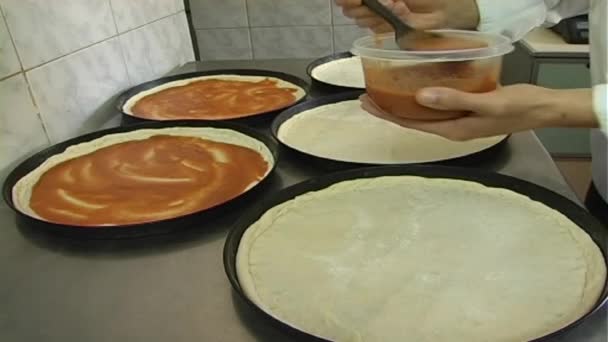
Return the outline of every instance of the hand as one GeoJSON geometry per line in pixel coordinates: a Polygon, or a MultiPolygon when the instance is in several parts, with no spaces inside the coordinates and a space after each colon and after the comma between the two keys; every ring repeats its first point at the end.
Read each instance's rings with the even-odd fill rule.
{"type": "MultiPolygon", "coordinates": [[[[478,24],[479,20],[479,12],[476,4],[476,0],[381,0],[384,4],[403,20],[411,26],[417,29],[423,30],[444,28],[474,29],[478,24]]],[[[341,6],[344,15],[355,20],[358,26],[368,28],[377,33],[392,32],[392,27],[381,18],[364,6],[360,0],[335,0],[337,5],[341,6]]]]}
{"type": "Polygon", "coordinates": [[[419,104],[434,109],[450,111],[467,111],[471,113],[467,116],[451,120],[437,121],[422,121],[406,119],[388,114],[379,109],[366,94],[361,97],[363,108],[374,115],[402,126],[442,136],[452,140],[460,141],[511,133],[537,128],[562,126],[577,127],[597,127],[598,123],[593,110],[591,89],[555,90],[525,84],[502,87],[492,92],[474,94],[447,88],[428,88],[420,90],[415,96],[419,104]]]}

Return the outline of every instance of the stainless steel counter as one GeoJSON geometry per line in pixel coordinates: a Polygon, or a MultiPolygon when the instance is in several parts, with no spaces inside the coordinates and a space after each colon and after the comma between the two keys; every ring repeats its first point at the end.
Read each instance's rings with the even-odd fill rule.
{"type": "MultiPolygon", "coordinates": [[[[264,321],[252,315],[233,294],[223,270],[222,257],[223,243],[229,227],[239,213],[176,235],[124,241],[86,242],[62,239],[39,234],[24,227],[16,227],[13,213],[2,203],[0,209],[0,341],[85,341],[89,342],[114,341],[148,342],[163,341],[288,341],[287,337],[264,321]]],[[[518,177],[549,188],[571,199],[575,197],[549,156],[532,132],[514,134],[496,160],[480,163],[478,167],[518,177]]],[[[189,63],[175,73],[224,68],[264,68],[291,73],[305,78],[306,60],[275,60],[271,61],[244,61],[189,63]]],[[[266,196],[281,188],[320,174],[318,170],[285,156],[262,196],[266,196]]],[[[556,341],[607,341],[607,319],[604,311],[556,341]]]]}

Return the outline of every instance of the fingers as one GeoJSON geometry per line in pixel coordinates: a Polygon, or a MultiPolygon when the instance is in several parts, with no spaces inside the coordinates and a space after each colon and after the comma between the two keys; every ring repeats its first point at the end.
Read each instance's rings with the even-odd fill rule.
{"type": "Polygon", "coordinates": [[[437,135],[453,141],[464,141],[476,138],[493,136],[504,132],[496,131],[499,127],[488,122],[488,119],[482,117],[470,116],[452,120],[434,121],[421,121],[402,118],[387,113],[382,110],[365,94],[360,97],[362,108],[371,114],[379,118],[386,120],[403,127],[417,130],[437,135]]]}
{"type": "MultiPolygon", "coordinates": [[[[391,32],[393,30],[391,26],[368,8],[362,4],[361,0],[336,0],[336,4],[342,7],[342,11],[345,16],[353,19],[358,26],[364,28],[368,28],[377,33],[391,32]]],[[[393,11],[397,15],[401,17],[406,13],[406,5],[400,1],[390,0],[382,0],[381,2],[389,9],[393,11]]]]}
{"type": "Polygon", "coordinates": [[[385,22],[381,22],[381,23],[375,26],[372,26],[368,28],[374,32],[374,33],[379,34],[384,33],[391,32],[394,30],[393,29],[389,24],[385,22]]]}
{"type": "Polygon", "coordinates": [[[349,7],[355,7],[363,5],[361,0],[335,0],[335,3],[339,6],[344,7],[342,8],[349,7]]]}
{"type": "Polygon", "coordinates": [[[503,104],[495,97],[493,92],[487,93],[470,93],[448,88],[426,88],[417,92],[416,99],[418,103],[426,107],[440,110],[463,111],[468,111],[475,112],[479,115],[493,115],[503,110],[503,104]]]}
{"type": "Polygon", "coordinates": [[[432,1],[424,0],[419,1],[405,0],[400,0],[395,3],[393,11],[407,23],[414,28],[421,30],[427,30],[445,28],[446,16],[446,12],[438,9],[436,4],[432,1]]]}
{"type": "Polygon", "coordinates": [[[355,7],[343,7],[342,11],[345,16],[352,18],[366,18],[379,17],[365,6],[357,6],[355,7]]]}
{"type": "Polygon", "coordinates": [[[353,19],[358,26],[364,28],[369,28],[373,30],[378,33],[386,30],[380,28],[388,26],[385,21],[370,10],[364,6],[357,6],[353,7],[343,7],[342,11],[345,16],[353,19]]]}
{"type": "Polygon", "coordinates": [[[374,17],[367,17],[365,18],[359,18],[355,19],[355,22],[359,27],[364,28],[368,28],[373,29],[373,28],[382,26],[386,23],[382,19],[374,17]]]}

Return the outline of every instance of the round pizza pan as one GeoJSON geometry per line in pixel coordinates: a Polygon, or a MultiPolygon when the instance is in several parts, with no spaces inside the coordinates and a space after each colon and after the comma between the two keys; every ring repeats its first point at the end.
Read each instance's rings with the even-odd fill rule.
{"type": "MultiPolygon", "coordinates": [[[[245,212],[233,226],[224,245],[223,256],[225,272],[239,300],[245,303],[244,308],[250,311],[294,338],[305,341],[327,341],[320,337],[310,334],[276,318],[266,312],[249,299],[241,287],[237,273],[236,262],[236,257],[241,239],[246,230],[262,216],[268,210],[280,204],[312,191],[322,190],[336,183],[349,180],[401,175],[462,180],[475,182],[490,187],[508,189],[528,197],[562,213],[586,232],[600,249],[606,263],[608,248],[608,231],[592,216],[585,209],[568,199],[552,191],[526,181],[492,172],[475,169],[440,166],[416,165],[407,166],[389,166],[349,170],[323,176],[296,184],[283,190],[271,197],[267,198],[245,212]]],[[[591,317],[603,308],[608,303],[608,288],[605,283],[600,297],[592,309],[578,320],[559,330],[534,340],[535,341],[553,341],[591,317]]]]}
{"type": "Polygon", "coordinates": [[[277,114],[286,108],[292,106],[305,100],[308,96],[309,86],[307,82],[295,76],[288,74],[274,71],[251,69],[223,69],[219,70],[206,71],[187,73],[169,76],[140,84],[125,91],[118,97],[116,105],[117,110],[122,116],[121,124],[126,125],[145,122],[156,122],[160,120],[155,120],[142,118],[129,114],[124,111],[124,107],[129,99],[143,91],[157,87],[163,84],[175,81],[204,76],[223,75],[274,77],[293,84],[303,89],[305,93],[303,97],[292,104],[278,109],[238,118],[219,120],[212,119],[208,120],[201,119],[200,121],[222,121],[255,125],[267,123],[277,114]]]}
{"type": "Polygon", "coordinates": [[[308,65],[306,71],[311,80],[311,92],[318,94],[323,94],[327,95],[358,90],[363,90],[365,87],[354,87],[342,86],[330,83],[317,79],[313,77],[313,70],[318,67],[325,64],[338,60],[343,59],[354,57],[353,53],[347,52],[341,52],[316,59],[308,65]]]}
{"type": "Polygon", "coordinates": [[[18,224],[22,224],[32,229],[54,234],[85,239],[112,239],[137,237],[169,233],[192,228],[196,225],[204,230],[206,221],[212,220],[229,211],[238,209],[245,205],[268,181],[278,162],[278,144],[274,139],[258,132],[254,129],[231,123],[200,121],[163,121],[112,128],[83,135],[52,146],[30,157],[17,166],[8,176],[3,185],[2,191],[5,202],[15,213],[18,224]],[[53,223],[29,215],[19,210],[15,205],[12,194],[13,188],[20,179],[34,170],[52,156],[62,153],[70,146],[97,139],[110,134],[128,132],[144,129],[158,129],[170,127],[208,127],[228,129],[241,133],[255,139],[265,145],[273,156],[274,162],[266,176],[250,189],[232,199],[210,208],[190,214],[164,220],[125,225],[107,226],[81,226],[53,223]]]}
{"type": "Polygon", "coordinates": [[[314,164],[318,167],[328,170],[339,170],[369,166],[390,165],[425,164],[437,164],[455,166],[477,166],[481,163],[498,157],[504,149],[509,136],[505,136],[502,140],[493,145],[478,151],[452,158],[444,159],[431,160],[423,162],[398,162],[390,164],[368,163],[333,159],[326,157],[316,155],[300,150],[285,143],[279,138],[279,131],[282,125],[294,116],[311,109],[331,104],[350,100],[354,100],[364,93],[363,91],[352,91],[350,92],[336,94],[309,100],[285,110],[274,119],[271,126],[271,131],[275,139],[280,142],[282,148],[286,149],[290,155],[305,162],[314,164]]]}

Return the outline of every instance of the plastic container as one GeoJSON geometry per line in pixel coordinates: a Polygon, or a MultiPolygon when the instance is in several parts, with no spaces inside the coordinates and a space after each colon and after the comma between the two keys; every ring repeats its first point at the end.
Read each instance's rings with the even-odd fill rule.
{"type": "Polygon", "coordinates": [[[427,87],[447,87],[475,93],[489,92],[497,88],[500,77],[502,57],[513,50],[513,46],[509,38],[500,35],[471,31],[449,30],[435,30],[444,38],[430,41],[420,41],[415,50],[400,50],[395,42],[393,33],[360,38],[354,42],[352,53],[361,56],[365,79],[367,93],[378,106],[388,113],[400,117],[419,120],[440,120],[454,118],[466,115],[466,112],[443,111],[431,109],[418,104],[414,96],[419,89],[427,87]]]}

